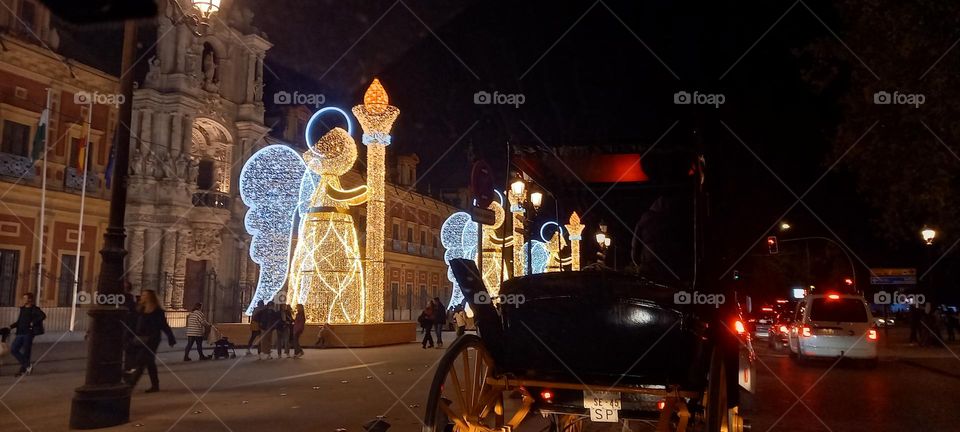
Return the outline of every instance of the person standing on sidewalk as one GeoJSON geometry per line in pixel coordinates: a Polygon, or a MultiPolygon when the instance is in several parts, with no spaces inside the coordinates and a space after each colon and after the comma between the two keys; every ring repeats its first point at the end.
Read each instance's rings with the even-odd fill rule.
{"type": "Polygon", "coordinates": [[[442,333],[445,326],[446,328],[447,318],[447,310],[438,296],[433,299],[434,303],[434,325],[436,333],[436,341],[438,349],[443,347],[442,333]]]}
{"type": "Polygon", "coordinates": [[[250,326],[251,334],[247,344],[247,349],[246,356],[252,356],[251,349],[256,342],[257,346],[258,354],[260,353],[259,344],[259,338],[261,334],[261,330],[258,318],[258,312],[264,308],[264,302],[260,300],[254,310],[250,320],[250,326]]]}
{"type": "Polygon", "coordinates": [[[276,332],[277,342],[276,340],[277,358],[279,359],[285,354],[287,358],[290,358],[290,340],[293,321],[292,310],[288,304],[281,304],[279,307],[277,324],[276,325],[276,332]]]}
{"type": "Polygon", "coordinates": [[[134,329],[135,340],[138,345],[134,369],[129,372],[128,384],[135,387],[146,368],[151,382],[151,387],[145,391],[150,393],[159,391],[159,382],[156,362],[156,352],[161,340],[162,334],[166,334],[169,346],[173,347],[176,343],[175,337],[168,324],[164,310],[160,307],[155,292],[151,290],[142,290],[137,310],[136,325],[134,329]]]}
{"type": "Polygon", "coordinates": [[[424,331],[424,335],[422,343],[422,348],[425,349],[434,347],[434,342],[432,336],[434,325],[434,307],[433,300],[430,300],[429,304],[425,307],[418,318],[418,322],[423,330],[424,331]]]}
{"type": "Polygon", "coordinates": [[[10,348],[12,354],[21,365],[19,371],[16,375],[18,377],[32,372],[31,355],[33,340],[35,336],[40,335],[44,333],[43,322],[46,317],[45,313],[35,304],[35,298],[33,293],[25,293],[22,297],[22,306],[20,307],[17,321],[10,325],[10,328],[16,330],[14,340],[10,348]]]}
{"type": "Polygon", "coordinates": [[[276,310],[274,301],[270,301],[259,313],[259,319],[261,331],[260,342],[260,353],[258,353],[258,359],[262,358],[263,353],[267,354],[267,360],[272,359],[272,350],[273,336],[280,316],[276,310]]]}
{"type": "Polygon", "coordinates": [[[300,344],[300,338],[305,330],[305,312],[303,304],[297,304],[296,309],[296,316],[293,321],[292,342],[294,350],[294,358],[300,358],[305,354],[300,344]]]}
{"type": "Polygon", "coordinates": [[[195,342],[200,361],[201,360],[209,360],[210,357],[203,354],[202,346],[206,329],[211,325],[206,319],[201,311],[202,303],[196,303],[187,317],[186,321],[187,325],[186,334],[188,341],[185,348],[183,361],[191,361],[189,353],[195,342]]]}
{"type": "Polygon", "coordinates": [[[463,306],[459,306],[454,314],[454,317],[456,325],[456,333],[457,337],[461,337],[465,333],[467,321],[467,317],[463,306]]]}

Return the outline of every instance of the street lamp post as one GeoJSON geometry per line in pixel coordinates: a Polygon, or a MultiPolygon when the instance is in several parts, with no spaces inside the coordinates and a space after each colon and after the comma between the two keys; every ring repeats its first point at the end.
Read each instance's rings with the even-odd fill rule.
{"type": "Polygon", "coordinates": [[[925,243],[926,248],[926,273],[929,277],[928,290],[926,290],[928,295],[933,295],[935,290],[934,280],[934,276],[932,272],[933,262],[933,245],[938,233],[935,229],[925,225],[920,232],[921,236],[925,243]]]}
{"type": "Polygon", "coordinates": [[[595,238],[598,244],[599,248],[597,254],[597,258],[598,264],[605,265],[607,248],[608,249],[612,243],[612,239],[607,232],[607,225],[602,221],[599,226],[600,230],[596,233],[595,238]]]}
{"type": "MultiPolygon", "coordinates": [[[[104,428],[129,422],[131,387],[122,381],[122,340],[127,329],[124,320],[127,309],[94,304],[89,308],[88,349],[85,380],[84,384],[76,389],[72,400],[69,425],[73,429],[87,429],[104,428]]],[[[108,225],[104,235],[104,247],[100,252],[102,259],[97,289],[98,293],[108,295],[123,295],[125,288],[123,284],[125,248],[124,220],[128,185],[129,150],[131,138],[130,129],[124,124],[129,122],[132,116],[134,73],[121,73],[119,80],[119,89],[125,100],[119,106],[117,130],[115,134],[113,172],[116,183],[111,189],[111,195],[108,225]]],[[[133,69],[136,57],[137,28],[135,21],[127,20],[124,25],[120,71],[127,72],[133,69]]],[[[194,23],[205,24],[210,17],[219,10],[220,0],[192,0],[192,5],[201,15],[183,14],[194,23]]],[[[179,9],[178,0],[169,0],[179,9]]]]}

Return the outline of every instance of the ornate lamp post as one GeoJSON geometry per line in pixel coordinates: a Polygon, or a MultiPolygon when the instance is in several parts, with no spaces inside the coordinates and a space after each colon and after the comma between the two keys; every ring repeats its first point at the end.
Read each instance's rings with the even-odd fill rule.
{"type": "Polygon", "coordinates": [[[399,114],[399,109],[390,105],[388,95],[379,80],[375,78],[364,95],[364,104],[353,107],[352,111],[357,118],[363,130],[362,142],[367,146],[367,178],[368,194],[366,228],[366,261],[365,298],[367,302],[363,323],[377,323],[383,321],[384,263],[385,209],[385,158],[386,148],[391,142],[390,130],[399,114]]]}
{"type": "MultiPolygon", "coordinates": [[[[124,320],[127,311],[123,308],[109,307],[105,305],[92,305],[89,310],[88,347],[85,382],[81,387],[76,388],[72,401],[69,422],[71,429],[92,429],[120,425],[129,421],[131,387],[122,381],[122,339],[127,330],[124,320]]],[[[111,295],[123,295],[125,290],[123,281],[125,249],[124,219],[127,196],[129,158],[130,130],[124,123],[129,123],[132,116],[134,74],[128,73],[120,77],[119,90],[125,96],[124,101],[119,107],[113,170],[117,182],[111,189],[111,194],[108,226],[104,235],[104,247],[100,252],[102,258],[97,293],[111,295]]],[[[124,32],[122,46],[121,70],[128,71],[133,68],[136,57],[137,30],[135,21],[128,20],[124,24],[124,32]]],[[[204,25],[211,16],[219,10],[220,0],[192,0],[192,5],[200,12],[201,16],[184,14],[193,23],[204,25]]],[[[169,0],[179,9],[181,5],[175,0],[169,0]]]]}
{"type": "Polygon", "coordinates": [[[585,227],[581,223],[579,215],[574,211],[569,219],[569,223],[565,226],[568,232],[571,245],[571,267],[572,271],[576,271],[580,270],[580,242],[582,239],[582,233],[585,227]]]}

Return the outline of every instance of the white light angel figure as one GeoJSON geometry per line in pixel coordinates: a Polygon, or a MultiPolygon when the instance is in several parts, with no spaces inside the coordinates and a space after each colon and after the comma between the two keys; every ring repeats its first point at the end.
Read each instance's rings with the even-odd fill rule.
{"type": "Polygon", "coordinates": [[[289,147],[282,145],[267,146],[251,156],[242,170],[240,180],[240,195],[249,210],[245,218],[246,229],[253,237],[250,250],[251,259],[261,267],[256,291],[247,310],[248,316],[259,301],[267,302],[273,300],[283,303],[304,305],[308,323],[363,323],[366,304],[362,265],[356,229],[348,208],[366,201],[366,186],[345,190],[341,188],[340,177],[352,168],[357,156],[357,147],[351,136],[352,126],[346,112],[337,108],[329,107],[318,111],[308,122],[305,133],[309,148],[302,156],[289,147]],[[315,120],[328,111],[336,111],[347,120],[347,130],[337,127],[318,139],[313,139],[311,130],[315,120]],[[291,258],[290,252],[296,232],[296,245],[291,258]]]}

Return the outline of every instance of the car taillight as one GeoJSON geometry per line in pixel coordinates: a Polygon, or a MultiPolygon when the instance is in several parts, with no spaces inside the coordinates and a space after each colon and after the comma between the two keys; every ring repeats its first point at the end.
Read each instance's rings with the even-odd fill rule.
{"type": "Polygon", "coordinates": [[[659,400],[657,403],[657,407],[660,411],[664,410],[664,409],[666,405],[666,401],[664,400],[659,400]]]}
{"type": "Polygon", "coordinates": [[[779,327],[779,331],[782,333],[787,333],[788,331],[788,330],[787,326],[783,325],[782,325],[780,326],[779,327]]]}
{"type": "Polygon", "coordinates": [[[870,340],[874,341],[878,340],[878,333],[876,329],[869,329],[867,335],[868,340],[870,340]]]}
{"type": "Polygon", "coordinates": [[[803,326],[801,330],[803,338],[804,337],[811,337],[812,333],[811,332],[811,328],[806,326],[803,326]]]}
{"type": "Polygon", "coordinates": [[[541,399],[545,400],[548,402],[552,402],[552,397],[553,399],[554,395],[551,390],[547,389],[545,389],[540,392],[541,399]]]}
{"type": "Polygon", "coordinates": [[[736,320],[734,324],[736,332],[741,335],[745,333],[746,329],[742,321],[738,320],[736,320]]]}

